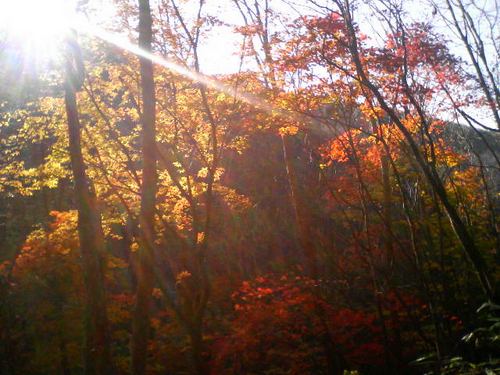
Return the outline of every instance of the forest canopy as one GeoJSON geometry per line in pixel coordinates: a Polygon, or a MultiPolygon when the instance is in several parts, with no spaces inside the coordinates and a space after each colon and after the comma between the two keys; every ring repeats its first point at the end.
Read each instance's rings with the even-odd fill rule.
{"type": "Polygon", "coordinates": [[[0,5],[0,374],[158,375],[163,374],[500,374],[500,269],[500,14],[496,0],[116,0],[46,1],[24,0],[0,5]]]}

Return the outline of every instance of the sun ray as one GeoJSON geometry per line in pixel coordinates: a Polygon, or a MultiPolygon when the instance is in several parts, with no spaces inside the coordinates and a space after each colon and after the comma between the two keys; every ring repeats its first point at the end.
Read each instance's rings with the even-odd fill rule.
{"type": "Polygon", "coordinates": [[[78,27],[79,31],[98,38],[136,55],[149,59],[154,63],[170,70],[182,76],[207,87],[211,88],[235,98],[246,102],[256,108],[265,112],[287,120],[305,124],[309,122],[305,116],[291,111],[280,106],[275,105],[264,98],[253,94],[241,92],[230,86],[223,83],[216,79],[187,68],[177,63],[156,54],[147,52],[141,49],[124,38],[113,35],[105,31],[89,25],[80,23],[78,27]]]}

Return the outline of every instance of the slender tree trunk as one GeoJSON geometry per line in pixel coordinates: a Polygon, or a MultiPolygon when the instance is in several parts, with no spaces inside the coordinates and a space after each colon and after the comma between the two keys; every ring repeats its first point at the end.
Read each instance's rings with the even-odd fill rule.
{"type": "Polygon", "coordinates": [[[69,151],[75,186],[75,195],[78,212],[78,228],[84,280],[86,293],[85,344],[84,352],[85,362],[85,374],[92,375],[113,374],[113,369],[111,359],[104,286],[105,273],[104,268],[104,259],[105,245],[100,216],[95,196],[92,192],[87,178],[81,146],[81,128],[76,100],[76,93],[83,80],[82,62],[78,50],[76,40],[68,40],[68,54],[65,87],[65,102],[67,118],[69,141],[69,151]]]}
{"type": "MultiPolygon", "coordinates": [[[[141,192],[141,206],[139,218],[140,227],[138,256],[136,268],[137,284],[136,302],[133,319],[133,329],[131,341],[131,357],[132,375],[142,375],[146,373],[148,340],[150,335],[150,315],[152,292],[154,281],[154,250],[156,234],[155,229],[155,210],[157,183],[157,171],[156,166],[157,158],[155,138],[155,94],[153,64],[151,60],[140,56],[140,67],[142,98],[142,111],[141,115],[143,168],[141,192]]],[[[152,20],[149,0],[139,0],[139,47],[146,52],[151,52],[152,36],[152,20]]]]}
{"type": "Polygon", "coordinates": [[[203,337],[202,318],[197,321],[193,322],[192,328],[190,326],[189,334],[191,342],[193,355],[193,360],[191,372],[194,374],[199,375],[207,374],[208,373],[206,364],[203,357],[204,346],[203,337]]]}
{"type": "Polygon", "coordinates": [[[286,134],[282,136],[283,153],[288,180],[291,192],[292,203],[294,208],[296,221],[299,232],[299,237],[307,262],[307,268],[308,276],[314,279],[318,279],[318,273],[316,249],[312,239],[310,220],[308,218],[308,213],[299,191],[299,187],[292,163],[292,159],[289,141],[286,134]]]}
{"type": "Polygon", "coordinates": [[[386,254],[386,260],[387,270],[391,275],[394,264],[394,244],[392,222],[392,196],[390,179],[389,156],[384,152],[381,157],[381,166],[383,189],[383,212],[384,224],[386,228],[386,231],[383,236],[386,254]]]}

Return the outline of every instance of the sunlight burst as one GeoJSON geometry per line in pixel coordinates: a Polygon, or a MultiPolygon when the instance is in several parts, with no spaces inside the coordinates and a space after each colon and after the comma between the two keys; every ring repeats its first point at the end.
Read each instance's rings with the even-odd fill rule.
{"type": "Polygon", "coordinates": [[[73,1],[65,0],[49,0],[45,1],[35,0],[20,0],[10,1],[0,2],[0,28],[9,40],[14,41],[20,46],[26,56],[37,60],[54,58],[59,52],[60,43],[66,35],[67,31],[74,21],[75,15],[75,7],[73,1]]]}

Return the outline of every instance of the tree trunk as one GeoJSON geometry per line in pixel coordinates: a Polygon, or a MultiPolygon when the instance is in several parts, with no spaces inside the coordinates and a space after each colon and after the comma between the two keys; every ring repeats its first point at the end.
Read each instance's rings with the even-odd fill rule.
{"type": "MultiPolygon", "coordinates": [[[[131,357],[132,375],[142,375],[146,373],[147,361],[147,351],[150,332],[150,315],[152,292],[154,281],[154,250],[156,234],[155,229],[155,210],[157,183],[157,173],[156,166],[157,158],[155,138],[155,93],[153,67],[152,61],[145,57],[140,57],[140,67],[142,98],[142,111],[141,115],[142,131],[142,142],[143,170],[141,192],[141,208],[139,218],[140,227],[138,256],[136,268],[137,284],[136,302],[133,319],[133,329],[131,341],[131,357]]],[[[152,21],[149,0],[139,0],[139,46],[143,51],[151,52],[152,34],[152,21]]]]}
{"type": "Polygon", "coordinates": [[[294,208],[296,221],[299,233],[299,237],[302,248],[306,257],[307,265],[307,276],[308,276],[315,280],[318,278],[318,271],[316,249],[312,239],[310,219],[309,221],[308,213],[299,191],[299,187],[292,163],[292,156],[288,138],[285,133],[282,137],[283,154],[288,180],[291,192],[292,204],[294,208]]]}
{"type": "Polygon", "coordinates": [[[113,374],[113,369],[111,360],[104,286],[105,275],[103,258],[105,249],[104,235],[102,231],[101,220],[95,196],[92,192],[87,179],[81,145],[81,137],[79,116],[76,101],[76,92],[82,82],[83,74],[82,70],[83,64],[80,58],[76,40],[68,40],[68,54],[65,87],[65,102],[68,128],[70,160],[74,178],[76,203],[78,211],[78,228],[84,280],[86,292],[85,343],[84,354],[85,374],[92,375],[113,374]]]}

